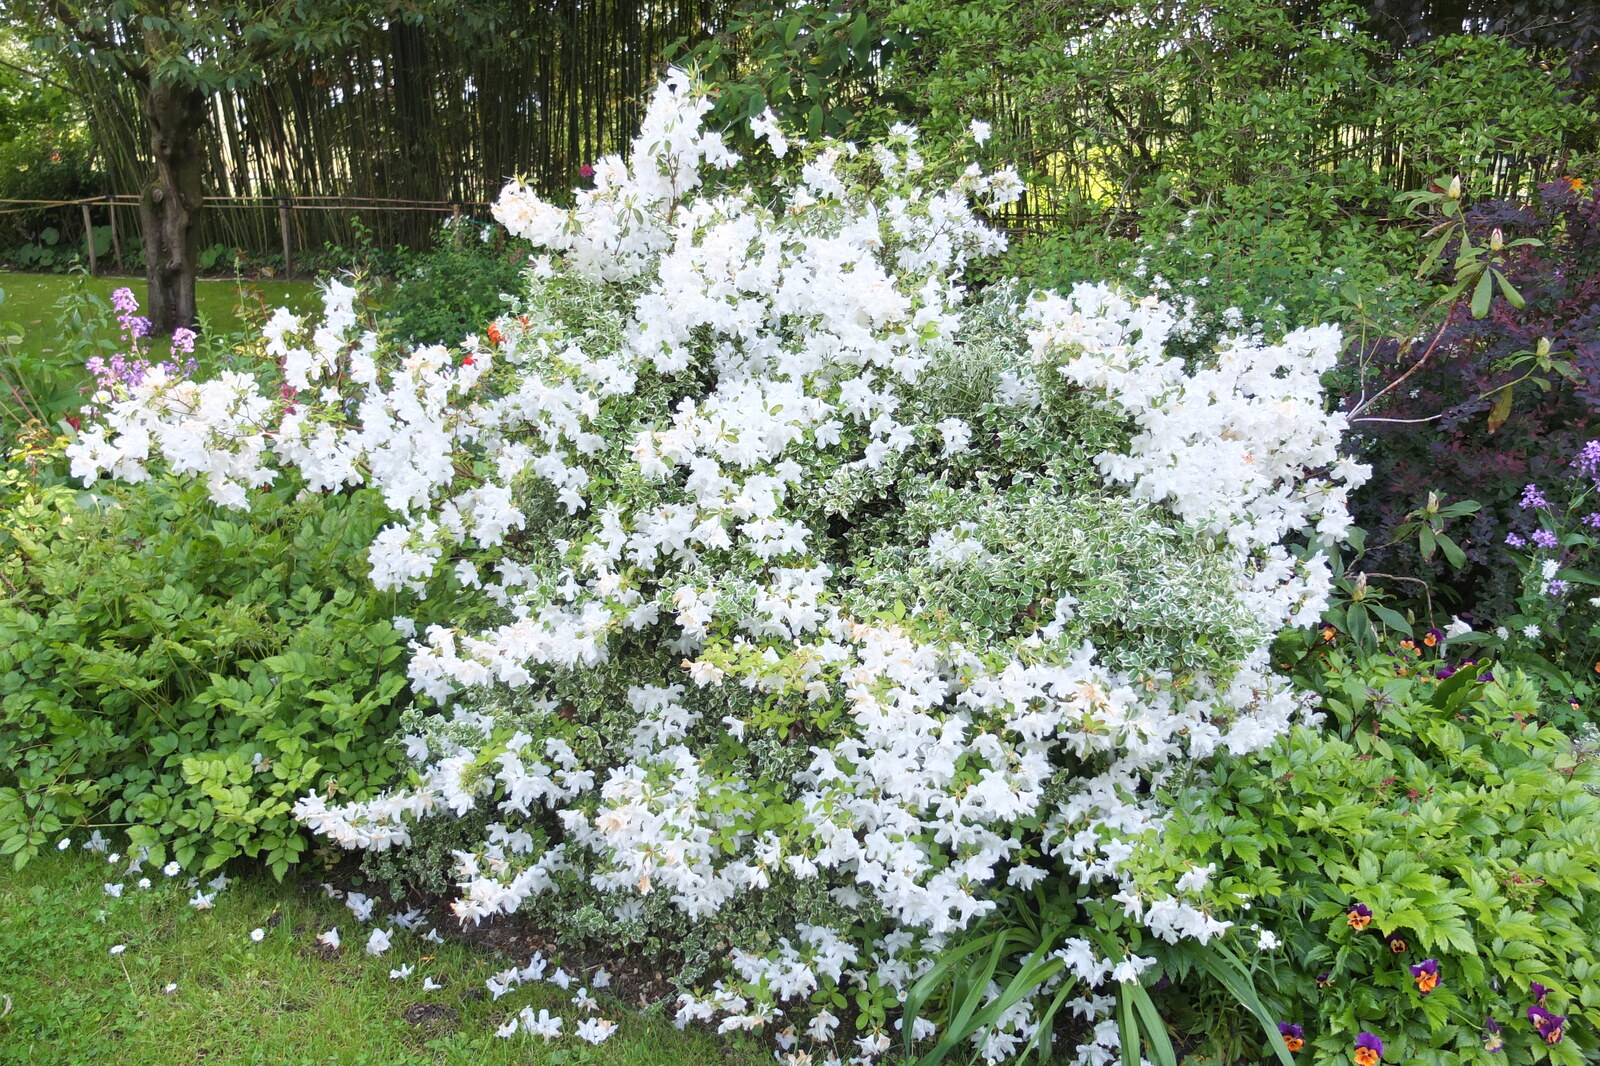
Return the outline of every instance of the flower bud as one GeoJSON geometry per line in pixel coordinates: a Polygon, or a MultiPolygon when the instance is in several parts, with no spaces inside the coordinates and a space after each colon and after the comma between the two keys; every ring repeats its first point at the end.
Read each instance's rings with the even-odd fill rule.
{"type": "Polygon", "coordinates": [[[1499,252],[1504,246],[1504,237],[1501,228],[1497,227],[1491,231],[1489,246],[1492,252],[1499,252]]]}
{"type": "Polygon", "coordinates": [[[1461,193],[1461,181],[1459,176],[1453,176],[1445,193],[1447,198],[1453,200],[1459,200],[1461,193]]]}
{"type": "Polygon", "coordinates": [[[1551,350],[1551,341],[1546,337],[1540,339],[1536,347],[1536,355],[1541,358],[1548,356],[1551,350]]]}

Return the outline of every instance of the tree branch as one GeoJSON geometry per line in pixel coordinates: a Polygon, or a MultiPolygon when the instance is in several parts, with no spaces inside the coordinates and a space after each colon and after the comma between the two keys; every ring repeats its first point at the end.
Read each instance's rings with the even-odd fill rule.
{"type": "Polygon", "coordinates": [[[58,89],[80,99],[86,99],[81,92],[69,86],[37,72],[33,71],[0,57],[0,66],[4,66],[43,83],[58,89]]]}

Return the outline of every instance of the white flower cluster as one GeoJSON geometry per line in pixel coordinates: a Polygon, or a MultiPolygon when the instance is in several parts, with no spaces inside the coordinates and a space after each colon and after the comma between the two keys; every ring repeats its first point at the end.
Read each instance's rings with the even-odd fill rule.
{"type": "MultiPolygon", "coordinates": [[[[1097,286],[1030,300],[1032,369],[1006,374],[977,407],[927,410],[929,362],[964,341],[964,265],[1004,247],[971,208],[1017,196],[1016,175],[969,170],[949,189],[919,189],[913,130],[859,155],[851,145],[814,145],[780,209],[746,191],[699,194],[704,172],[737,159],[699,120],[710,104],[677,72],[656,93],[630,159],[604,158],[570,210],[509,184],[494,212],[507,229],[554,254],[532,270],[524,304],[457,353],[436,346],[389,359],[355,321],[348,290],[330,286],[326,320],[316,329],[280,313],[267,338],[287,380],[281,401],[243,375],[197,385],[159,380],[99,401],[104,419],[72,449],[75,474],[139,477],[152,456],[209,477],[216,500],[233,505],[288,463],[314,488],[373,483],[400,516],[372,545],[373,581],[419,592],[443,569],[500,611],[501,623],[474,631],[434,625],[412,642],[416,689],[457,705],[449,728],[406,740],[419,769],[411,788],[334,807],[312,794],[295,811],[316,832],[352,849],[404,847],[423,818],[493,811],[482,846],[456,853],[460,919],[476,921],[580,884],[632,919],[650,897],[695,920],[776,885],[820,881],[836,906],[887,915],[884,923],[775,930],[771,950],[735,949],[723,982],[680,1003],[679,1020],[774,1032],[825,985],[906,990],[944,945],[1013,888],[1065,876],[1111,898],[1162,938],[1220,936],[1229,924],[1171,894],[1143,902],[1118,867],[1158,830],[1164,813],[1149,786],[1189,759],[1260,748],[1287,729],[1298,702],[1264,667],[1274,626],[1317,616],[1328,584],[1325,563],[1292,559],[1280,542],[1308,526],[1330,539],[1345,530],[1344,494],[1364,473],[1334,455],[1341,421],[1323,413],[1315,378],[1338,341],[1329,329],[1298,332],[1274,347],[1241,337],[1193,372],[1162,352],[1174,312],[1097,286]],[[1261,620],[1240,660],[1214,671],[1112,669],[1101,649],[1063,635],[1087,589],[1059,587],[982,648],[943,638],[918,614],[865,616],[844,607],[851,559],[839,557],[828,522],[852,516],[838,489],[913,470],[952,482],[995,461],[983,419],[1025,419],[1049,389],[1048,374],[1096,397],[1137,430],[1127,451],[1099,456],[1104,492],[1138,495],[1231,579],[1243,616],[1261,620]],[[625,678],[622,734],[584,750],[555,708],[577,698],[560,686],[576,670],[625,678]],[[773,732],[744,709],[761,701],[793,714],[809,747],[797,771],[779,780],[727,752],[773,732]],[[517,691],[522,713],[502,722],[472,695],[494,686],[517,691]],[[757,825],[774,796],[796,812],[786,825],[757,825]],[[536,534],[533,547],[506,544],[517,529],[536,534]],[[856,180],[871,167],[878,192],[856,180]]],[[[1042,995],[1072,981],[1083,994],[1068,1005],[1094,1028],[1081,1060],[1109,1062],[1117,1046],[1105,981],[1136,981],[1151,959],[1109,958],[1075,938],[1058,946],[1065,967],[1042,995]]],[[[908,552],[931,573],[1004,570],[977,523],[954,521],[908,552]]],[[[1034,1035],[1036,1004],[1021,1000],[977,1039],[986,1060],[1012,1055],[1034,1035]]],[[[786,1050],[803,1037],[831,1051],[839,1019],[825,1011],[779,1035],[786,1050]]],[[[891,1046],[885,1031],[856,1038],[848,1055],[869,1061],[891,1046]]],[[[561,1023],[546,1016],[506,1023],[550,1037],[561,1023]]],[[[766,115],[755,124],[775,152],[790,147],[766,115]]],[[[952,489],[985,500],[993,478],[952,489]]]]}

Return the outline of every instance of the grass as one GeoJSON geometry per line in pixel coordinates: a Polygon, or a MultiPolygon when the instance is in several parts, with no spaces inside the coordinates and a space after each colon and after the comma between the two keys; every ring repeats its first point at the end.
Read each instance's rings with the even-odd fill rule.
{"type": "MultiPolygon", "coordinates": [[[[144,277],[118,277],[0,272],[0,289],[6,296],[0,307],[0,319],[20,327],[23,340],[17,351],[23,356],[47,360],[70,350],[70,339],[58,333],[56,301],[72,292],[86,292],[108,302],[113,290],[124,285],[132,289],[142,305],[147,301],[144,277]]],[[[225,333],[243,330],[248,321],[241,311],[262,301],[268,309],[284,304],[299,314],[318,305],[315,283],[307,281],[262,281],[202,280],[197,283],[197,310],[200,320],[213,330],[225,333]]]]}
{"type": "Polygon", "coordinates": [[[494,1028],[526,1004],[564,1016],[569,1034],[586,1015],[548,982],[517,988],[496,1002],[484,991],[484,979],[513,963],[462,943],[430,944],[418,934],[394,930],[393,947],[379,959],[363,953],[367,932],[341,903],[328,899],[315,881],[276,883],[261,873],[242,877],[218,894],[214,909],[200,912],[189,906],[185,874],[169,880],[158,870],[145,870],[155,883],[144,891],[116,865],[75,848],[65,853],[49,852],[17,872],[0,863],[0,994],[11,998],[12,1012],[0,1021],[0,1064],[175,1066],[183,1063],[381,1066],[435,1064],[587,1066],[673,1066],[708,1063],[744,1066],[767,1060],[758,1050],[738,1051],[706,1032],[679,1032],[666,1020],[602,998],[600,1015],[620,1022],[611,1040],[593,1047],[568,1034],[548,1044],[536,1037],[495,1038],[494,1028]],[[345,935],[339,953],[320,951],[315,937],[334,925],[345,935]],[[421,1004],[439,1017],[432,1026],[411,1024],[403,1016],[421,1004]],[[389,971],[405,962],[416,969],[406,981],[390,980],[389,971]],[[125,884],[122,898],[108,897],[102,885],[109,881],[125,884]],[[423,992],[424,975],[443,983],[442,991],[423,992]],[[257,927],[266,931],[259,944],[249,934],[257,927]]]}
{"type": "MultiPolygon", "coordinates": [[[[0,433],[8,436],[34,421],[60,432],[91,389],[91,379],[84,366],[91,356],[107,358],[126,348],[109,301],[114,288],[129,286],[143,305],[146,293],[143,278],[0,272],[0,433]]],[[[320,303],[314,282],[201,280],[197,289],[198,322],[201,338],[195,354],[203,370],[215,370],[248,334],[259,336],[259,323],[270,309],[283,304],[300,314],[320,303]]],[[[170,342],[161,337],[142,350],[142,357],[156,363],[170,356],[170,342]]]]}

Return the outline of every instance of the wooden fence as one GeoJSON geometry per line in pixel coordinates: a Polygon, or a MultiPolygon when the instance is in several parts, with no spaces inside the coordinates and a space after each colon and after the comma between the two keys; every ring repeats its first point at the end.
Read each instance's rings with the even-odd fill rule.
{"type": "MultiPolygon", "coordinates": [[[[208,213],[214,209],[276,212],[285,275],[292,274],[296,249],[305,247],[295,224],[295,213],[325,211],[435,213],[456,219],[471,218],[474,212],[486,212],[490,203],[478,201],[434,201],[334,196],[232,196],[208,195],[202,198],[208,213]]],[[[68,217],[75,206],[82,224],[84,248],[91,275],[99,272],[101,255],[96,248],[94,214],[102,208],[110,231],[110,252],[119,270],[124,269],[122,233],[139,231],[138,212],[141,197],[131,194],[106,194],[67,200],[0,199],[0,215],[60,210],[68,217]]]]}

